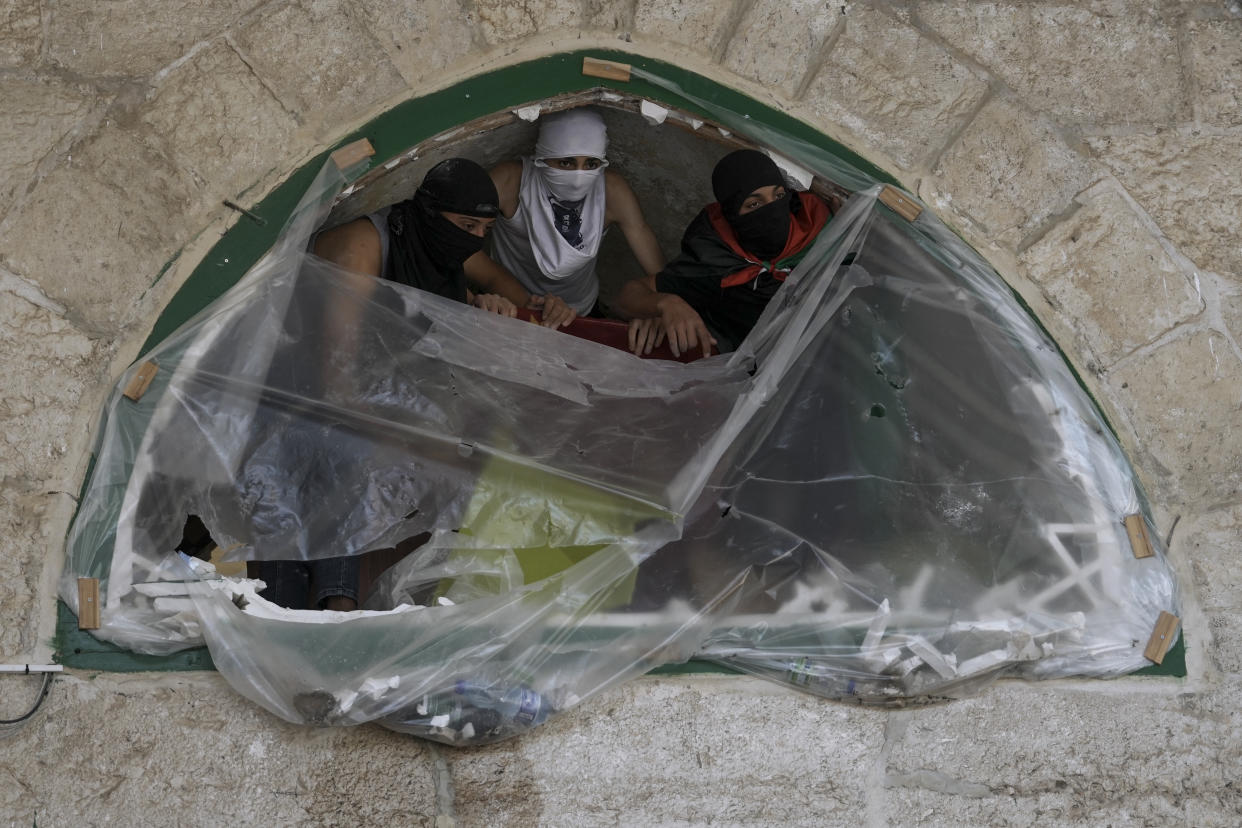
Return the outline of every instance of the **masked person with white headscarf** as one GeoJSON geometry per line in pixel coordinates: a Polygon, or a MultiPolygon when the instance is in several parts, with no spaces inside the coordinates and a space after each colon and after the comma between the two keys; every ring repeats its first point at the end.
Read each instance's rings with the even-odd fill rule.
{"type": "Polygon", "coordinates": [[[600,289],[595,267],[604,231],[614,223],[619,226],[644,272],[654,276],[665,264],[656,239],[645,220],[632,189],[620,175],[607,168],[607,136],[603,118],[591,109],[579,108],[543,117],[534,155],[495,166],[490,173],[499,193],[502,214],[493,231],[493,256],[475,256],[466,262],[466,273],[472,282],[504,295],[519,304],[542,311],[545,326],[566,325],[576,316],[595,313],[600,289]],[[517,281],[521,291],[513,291],[509,274],[517,281]]]}

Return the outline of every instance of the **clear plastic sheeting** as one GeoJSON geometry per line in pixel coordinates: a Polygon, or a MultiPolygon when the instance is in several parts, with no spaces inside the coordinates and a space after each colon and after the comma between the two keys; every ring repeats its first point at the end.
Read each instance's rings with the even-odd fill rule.
{"type": "Polygon", "coordinates": [[[598,692],[664,664],[702,657],[827,697],[886,702],[968,693],[997,677],[1112,676],[1145,666],[1141,650],[1161,610],[1176,611],[1176,584],[1162,552],[1136,560],[1121,520],[1145,508],[1133,473],[1110,432],[1058,353],[990,268],[927,212],[910,224],[877,203],[878,188],[767,131],[771,148],[856,188],[738,351],[685,364],[654,361],[388,283],[360,291],[359,279],[304,251],[348,179],[326,166],[270,253],[237,285],[144,358],[160,365],[152,388],[136,403],[115,392],[106,407],[93,471],[70,537],[61,597],[75,607],[77,576],[102,579],[103,638],[145,654],[207,644],[217,667],[239,692],[289,721],[331,725],[369,722],[452,744],[491,742],[527,730],[598,692]],[[349,613],[285,610],[259,597],[260,583],[175,552],[188,515],[199,515],[228,561],[311,560],[391,548],[411,550],[369,584],[364,609],[349,613]],[[325,312],[354,304],[361,322],[347,348],[327,335],[325,312]]]}

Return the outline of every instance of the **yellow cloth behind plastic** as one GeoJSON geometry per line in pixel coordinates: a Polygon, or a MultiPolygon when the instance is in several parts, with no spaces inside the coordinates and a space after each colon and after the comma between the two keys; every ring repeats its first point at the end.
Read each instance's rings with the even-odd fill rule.
{"type": "MultiPolygon", "coordinates": [[[[609,544],[632,535],[642,521],[670,518],[668,514],[632,499],[526,466],[495,458],[489,461],[478,481],[460,531],[476,540],[475,548],[454,550],[449,562],[466,563],[473,573],[445,581],[436,595],[458,603],[486,595],[499,595],[523,584],[534,583],[561,572],[609,544]]],[[[622,581],[605,606],[624,604],[632,597],[635,574],[622,581]]]]}

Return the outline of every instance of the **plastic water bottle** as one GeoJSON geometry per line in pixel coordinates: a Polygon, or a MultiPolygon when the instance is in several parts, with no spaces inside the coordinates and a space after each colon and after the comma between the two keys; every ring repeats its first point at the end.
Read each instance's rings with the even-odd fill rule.
{"type": "Polygon", "coordinates": [[[458,730],[468,722],[474,723],[475,736],[485,736],[494,731],[504,731],[504,735],[536,726],[546,720],[550,712],[549,707],[539,692],[521,685],[497,688],[460,680],[455,683],[453,692],[458,702],[455,708],[458,730]]]}
{"type": "Polygon", "coordinates": [[[510,737],[541,724],[555,711],[550,701],[537,691],[525,685],[485,684],[458,679],[451,688],[424,697],[421,702],[385,722],[391,727],[450,744],[482,744],[510,737]]]}

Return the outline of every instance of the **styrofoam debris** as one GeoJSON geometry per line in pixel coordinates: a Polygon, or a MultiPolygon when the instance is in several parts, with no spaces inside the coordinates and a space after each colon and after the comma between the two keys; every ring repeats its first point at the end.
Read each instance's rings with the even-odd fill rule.
{"type": "Polygon", "coordinates": [[[392,615],[424,609],[421,605],[403,603],[391,610],[357,610],[346,612],[323,610],[296,610],[284,608],[269,601],[257,593],[265,586],[262,580],[235,578],[219,578],[188,585],[192,589],[204,586],[211,589],[229,593],[230,597],[243,599],[243,611],[250,615],[266,619],[318,624],[339,623],[361,618],[392,615]]]}
{"type": "Polygon", "coordinates": [[[402,159],[399,157],[391,160],[383,165],[385,170],[390,170],[394,168],[400,164],[402,159]]]}
{"type": "Polygon", "coordinates": [[[154,599],[153,606],[156,612],[173,614],[180,613],[193,613],[195,608],[193,599],[186,597],[159,597],[154,599]]]}
{"type": "Polygon", "coordinates": [[[864,638],[861,650],[865,654],[872,652],[878,647],[889,620],[891,613],[889,601],[886,597],[880,604],[864,638]]]}
{"type": "Polygon", "coordinates": [[[921,658],[937,673],[943,678],[948,679],[956,677],[957,673],[955,655],[942,653],[923,637],[913,635],[906,645],[910,650],[921,658]]]}
{"type": "Polygon", "coordinates": [[[340,713],[346,713],[352,708],[354,703],[359,697],[359,693],[352,691],[343,691],[337,695],[337,706],[340,713]]]}
{"type": "Polygon", "coordinates": [[[813,174],[810,170],[775,152],[765,149],[765,153],[772,159],[787,177],[797,184],[800,190],[806,190],[810,188],[813,178],[813,174]]]}
{"type": "Polygon", "coordinates": [[[188,595],[188,586],[185,582],[173,581],[160,581],[156,582],[136,583],[132,586],[135,591],[142,595],[155,598],[159,597],[178,596],[188,595]]]}
{"type": "Polygon", "coordinates": [[[538,119],[541,113],[541,106],[537,104],[519,108],[515,110],[515,114],[524,121],[532,123],[538,119]]]}
{"type": "Polygon", "coordinates": [[[609,102],[620,102],[624,100],[624,96],[616,93],[604,91],[600,96],[601,100],[609,102]]]}
{"type": "Polygon", "coordinates": [[[895,664],[890,671],[890,674],[899,678],[904,677],[923,664],[923,660],[915,655],[895,664]]]}
{"type": "Polygon", "coordinates": [[[468,722],[461,728],[461,737],[468,740],[474,736],[475,732],[472,722],[468,722]]]}
{"type": "Polygon", "coordinates": [[[359,692],[368,695],[375,697],[381,695],[384,691],[397,688],[400,684],[400,677],[396,675],[384,679],[376,678],[369,678],[365,680],[359,688],[359,692]]]}
{"type": "Polygon", "coordinates": [[[453,606],[456,604],[452,600],[443,596],[437,597],[437,603],[441,606],[453,606]]]}
{"type": "Polygon", "coordinates": [[[722,128],[717,127],[717,129],[721,136],[726,138],[731,137],[731,132],[722,128]]]}
{"type": "Polygon", "coordinates": [[[450,714],[442,714],[440,715],[434,716],[429,719],[429,725],[432,727],[443,727],[447,726],[450,720],[450,714]]]}
{"type": "Polygon", "coordinates": [[[651,125],[658,125],[664,122],[668,116],[670,110],[649,101],[643,100],[640,105],[640,113],[645,120],[651,125]]]}
{"type": "Polygon", "coordinates": [[[969,676],[983,673],[1010,661],[1008,650],[993,650],[962,662],[958,666],[958,675],[969,676]]]}

